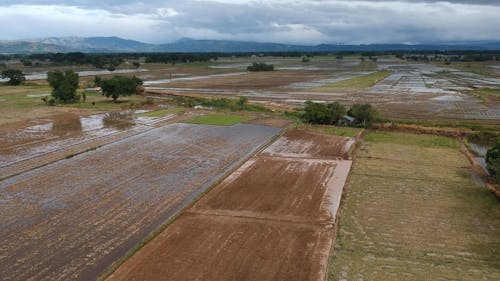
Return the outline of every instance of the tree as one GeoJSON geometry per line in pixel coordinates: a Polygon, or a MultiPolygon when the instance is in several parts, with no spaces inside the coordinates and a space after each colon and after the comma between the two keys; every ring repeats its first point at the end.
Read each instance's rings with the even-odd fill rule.
{"type": "Polygon", "coordinates": [[[486,158],[485,158],[487,166],[487,168],[489,172],[491,177],[495,183],[500,183],[500,140],[497,140],[496,145],[487,151],[486,158]]]}
{"type": "Polygon", "coordinates": [[[236,102],[239,110],[243,110],[245,106],[246,102],[247,104],[248,98],[246,97],[240,97],[238,101],[236,102]]]}
{"type": "Polygon", "coordinates": [[[8,79],[10,80],[6,83],[9,85],[10,85],[14,86],[19,85],[24,81],[25,81],[25,76],[21,70],[11,69],[6,69],[1,72],[1,77],[4,79],[8,79]]]}
{"type": "Polygon", "coordinates": [[[378,113],[376,109],[370,104],[354,104],[348,112],[348,114],[356,119],[359,123],[365,127],[369,127],[377,118],[378,117],[378,113]]]}
{"type": "Polygon", "coordinates": [[[274,65],[270,65],[263,63],[258,63],[254,62],[252,65],[247,67],[247,70],[250,71],[274,71],[274,65]]]}
{"type": "Polygon", "coordinates": [[[58,70],[48,72],[48,79],[49,85],[53,88],[52,95],[56,101],[65,103],[69,103],[77,101],[76,91],[79,85],[79,75],[71,70],[65,71],[65,72],[58,70]]]}
{"type": "Polygon", "coordinates": [[[96,80],[96,84],[101,87],[104,95],[109,98],[110,96],[114,102],[121,96],[129,96],[135,93],[138,93],[143,82],[141,79],[134,77],[114,76],[113,78],[107,79],[102,79],[96,80]]]}
{"type": "Polygon", "coordinates": [[[138,62],[133,62],[133,66],[137,69],[140,67],[140,63],[138,62]]]}
{"type": "Polygon", "coordinates": [[[308,100],[305,104],[303,118],[305,122],[316,124],[328,124],[333,125],[338,123],[342,119],[346,112],[346,110],[344,106],[337,102],[329,104],[319,103],[315,103],[308,100]]]}

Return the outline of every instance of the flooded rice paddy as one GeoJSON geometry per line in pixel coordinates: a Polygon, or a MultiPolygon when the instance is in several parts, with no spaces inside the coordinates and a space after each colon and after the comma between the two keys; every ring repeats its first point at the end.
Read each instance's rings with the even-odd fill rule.
{"type": "MultiPolygon", "coordinates": [[[[0,252],[10,255],[0,255],[0,270],[3,280],[93,280],[108,266],[123,255],[149,233],[176,213],[233,168],[243,159],[280,132],[279,128],[245,124],[224,127],[183,124],[171,124],[111,143],[95,150],[11,177],[0,181],[0,252]]],[[[88,128],[99,128],[101,121],[89,121],[88,128]]],[[[49,130],[50,125],[44,125],[31,130],[49,130]]]]}

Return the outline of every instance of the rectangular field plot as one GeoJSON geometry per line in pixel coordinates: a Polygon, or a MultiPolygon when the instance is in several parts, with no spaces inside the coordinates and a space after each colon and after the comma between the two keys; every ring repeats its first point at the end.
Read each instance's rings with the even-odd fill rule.
{"type": "Polygon", "coordinates": [[[353,139],[334,135],[325,134],[303,130],[292,130],[287,132],[284,136],[267,148],[261,155],[286,157],[309,158],[347,159],[349,149],[353,142],[353,139]]]}
{"type": "Polygon", "coordinates": [[[291,225],[286,223],[282,224],[273,221],[259,220],[243,220],[234,217],[220,216],[208,216],[197,214],[184,214],[163,232],[132,257],[106,280],[110,281],[169,280],[183,281],[200,280],[213,280],[222,281],[237,280],[241,281],[250,280],[268,281],[281,280],[324,280],[324,263],[328,258],[328,252],[331,242],[331,231],[321,227],[303,224],[291,225]]]}
{"type": "Polygon", "coordinates": [[[309,158],[303,155],[335,155],[330,149],[345,141],[343,137],[338,139],[315,134],[312,140],[307,133],[287,134],[283,138],[293,137],[293,139],[279,140],[272,145],[285,155],[277,154],[270,156],[267,150],[249,160],[179,217],[175,222],[122,265],[108,280],[198,280],[212,281],[241,280],[324,280],[334,233],[334,224],[343,188],[351,166],[351,161],[319,158],[309,158]],[[302,142],[311,144],[306,150],[297,150],[302,142]],[[285,147],[276,146],[282,143],[285,147]]]}
{"type": "Polygon", "coordinates": [[[328,218],[328,208],[321,209],[329,182],[335,170],[336,162],[325,160],[308,160],[288,158],[271,158],[260,156],[249,161],[232,175],[208,194],[193,207],[199,212],[218,213],[226,213],[231,212],[236,215],[269,217],[301,221],[308,221],[328,218]]]}
{"type": "Polygon", "coordinates": [[[0,182],[0,271],[2,280],[93,280],[108,266],[123,255],[149,233],[176,213],[279,132],[278,128],[245,124],[230,126],[209,126],[185,124],[172,124],[115,142],[93,151],[15,176],[0,182]]]}

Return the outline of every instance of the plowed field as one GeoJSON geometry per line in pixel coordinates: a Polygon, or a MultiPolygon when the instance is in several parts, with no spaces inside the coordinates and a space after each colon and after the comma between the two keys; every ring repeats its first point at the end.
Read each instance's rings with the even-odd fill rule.
{"type": "Polygon", "coordinates": [[[98,149],[27,172],[0,182],[0,271],[2,280],[93,280],[108,266],[160,225],[177,212],[280,131],[276,128],[245,124],[224,127],[183,124],[172,124],[106,145],[98,149]]]}
{"type": "Polygon", "coordinates": [[[335,160],[342,157],[327,147],[336,147],[335,142],[345,143],[350,139],[328,135],[314,134],[313,141],[307,131],[293,131],[286,134],[273,145],[247,162],[190,208],[160,234],[128,260],[110,276],[108,280],[215,280],[324,280],[333,237],[333,227],[340,198],[352,161],[335,160]],[[300,145],[310,140],[313,154],[288,156],[300,145]],[[275,146],[280,143],[287,143],[278,153],[275,146]]]}

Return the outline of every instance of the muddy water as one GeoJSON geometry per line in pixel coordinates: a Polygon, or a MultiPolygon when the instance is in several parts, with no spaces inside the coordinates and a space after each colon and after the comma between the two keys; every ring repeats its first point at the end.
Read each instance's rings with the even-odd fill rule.
{"type": "MultiPolygon", "coordinates": [[[[117,69],[119,70],[112,71],[104,70],[82,71],[77,71],[80,77],[81,76],[88,76],[103,75],[118,74],[122,74],[140,72],[144,72],[149,70],[145,69],[117,69]]],[[[34,73],[26,75],[26,80],[42,80],[47,79],[47,72],[40,72],[38,73],[34,73]]],[[[6,79],[0,79],[0,82],[4,82],[8,80],[6,79]]]]}
{"type": "Polygon", "coordinates": [[[489,148],[489,146],[485,144],[476,143],[472,142],[468,142],[470,147],[475,153],[477,155],[476,158],[477,161],[486,172],[488,172],[485,158],[486,156],[486,154],[489,148]]]}
{"type": "Polygon", "coordinates": [[[151,85],[162,84],[166,84],[174,82],[185,81],[192,81],[208,79],[215,78],[226,77],[235,76],[246,75],[249,73],[247,72],[233,72],[235,73],[230,73],[216,74],[199,76],[185,77],[179,78],[165,79],[157,80],[145,81],[144,84],[146,86],[151,85]]]}
{"type": "Polygon", "coordinates": [[[114,134],[126,130],[143,127],[156,118],[140,117],[136,117],[135,114],[143,112],[125,111],[116,113],[97,114],[88,116],[80,116],[75,114],[67,113],[56,115],[50,118],[35,120],[31,124],[21,125],[17,128],[12,130],[0,130],[0,167],[28,158],[53,151],[85,141],[114,134]]]}

